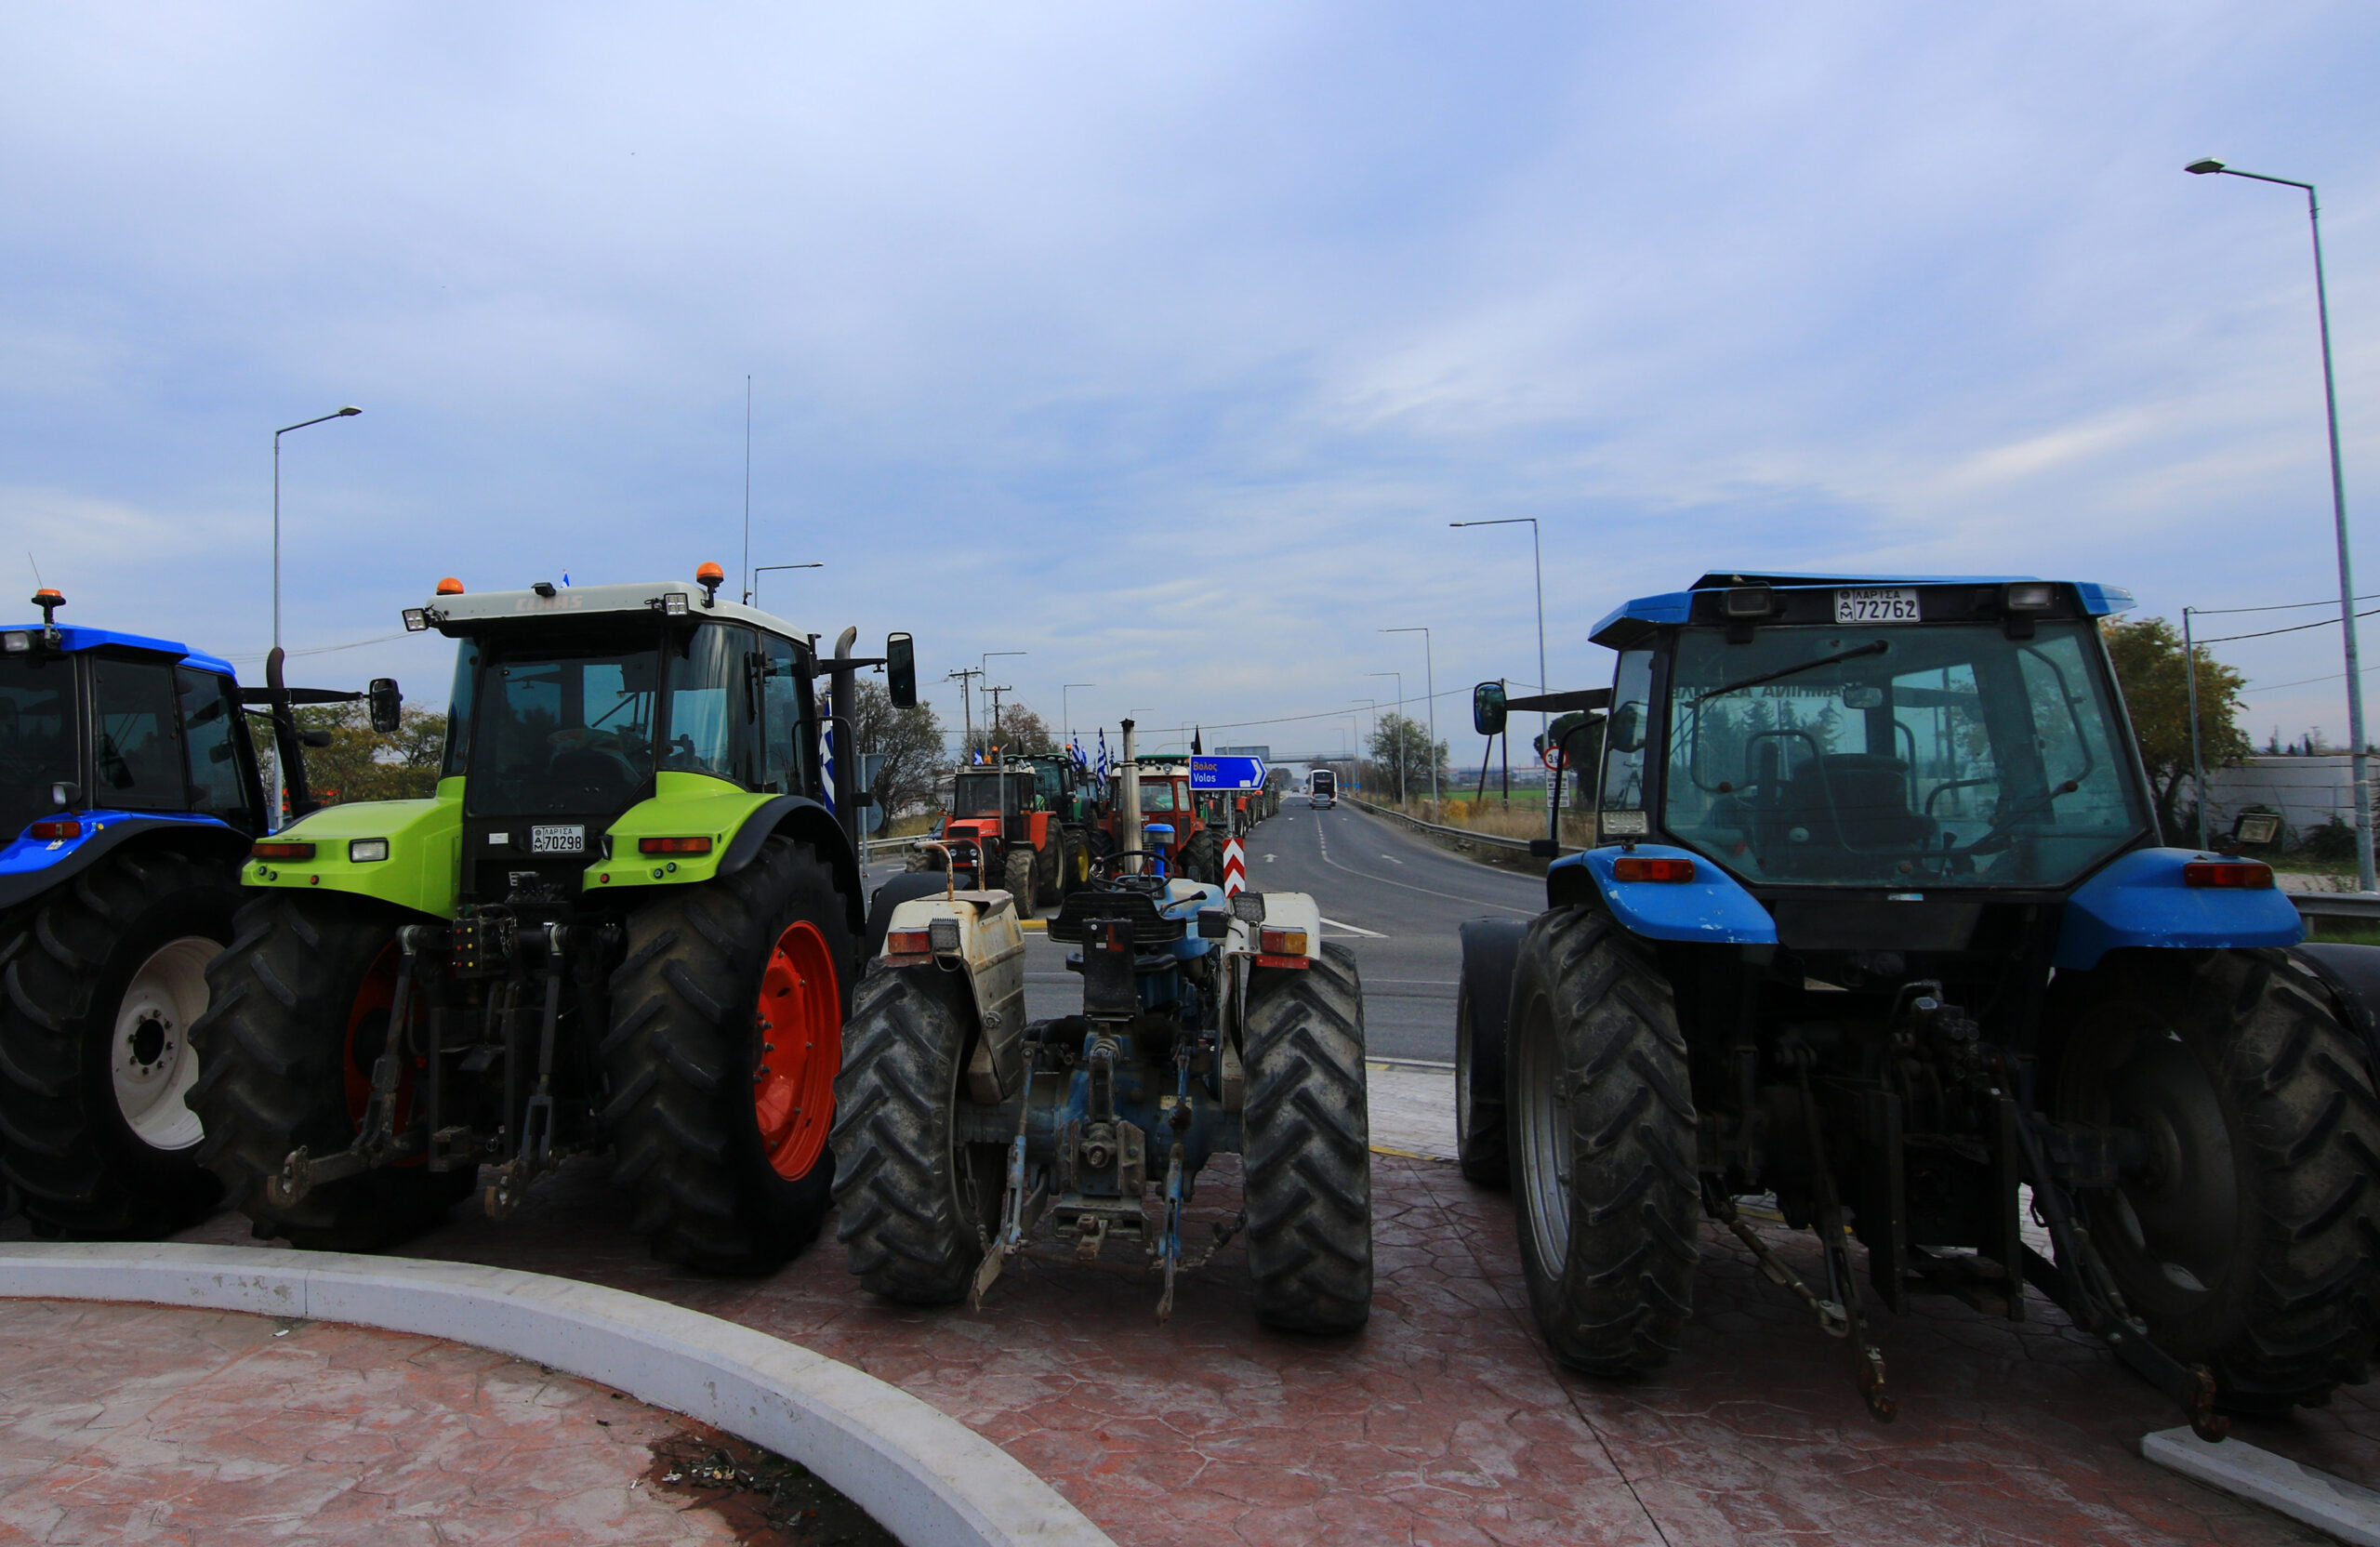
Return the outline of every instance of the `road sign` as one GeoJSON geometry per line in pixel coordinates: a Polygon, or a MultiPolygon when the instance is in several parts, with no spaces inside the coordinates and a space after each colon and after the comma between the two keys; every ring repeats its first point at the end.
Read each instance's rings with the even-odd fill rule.
{"type": "Polygon", "coordinates": [[[1227,840],[1224,846],[1223,889],[1227,898],[1246,890],[1246,860],[1244,845],[1239,839],[1234,838],[1227,840]]]}
{"type": "Polygon", "coordinates": [[[1257,756],[1194,756],[1191,760],[1191,788],[1198,790],[1250,790],[1263,788],[1266,771],[1264,760],[1257,756]]]}

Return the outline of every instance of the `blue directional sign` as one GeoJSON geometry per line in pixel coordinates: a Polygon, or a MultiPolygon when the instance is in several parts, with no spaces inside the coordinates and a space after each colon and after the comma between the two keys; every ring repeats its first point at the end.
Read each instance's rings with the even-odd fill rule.
{"type": "Polygon", "coordinates": [[[1191,760],[1191,788],[1198,790],[1251,790],[1263,788],[1266,773],[1265,762],[1259,756],[1194,756],[1191,760]]]}

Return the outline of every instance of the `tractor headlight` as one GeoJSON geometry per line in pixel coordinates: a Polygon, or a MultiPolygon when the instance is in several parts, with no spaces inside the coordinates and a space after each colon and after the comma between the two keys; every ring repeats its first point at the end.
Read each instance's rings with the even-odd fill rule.
{"type": "Polygon", "coordinates": [[[956,918],[941,917],[929,920],[928,933],[932,949],[938,952],[958,951],[961,944],[961,931],[959,922],[956,918]]]}
{"type": "Polygon", "coordinates": [[[668,616],[683,616],[689,613],[690,599],[687,593],[681,591],[664,593],[662,600],[662,611],[668,616]]]}
{"type": "Polygon", "coordinates": [[[30,653],[32,646],[32,634],[25,631],[10,631],[0,635],[0,649],[8,654],[30,653]]]}
{"type": "Polygon", "coordinates": [[[1735,587],[1724,592],[1724,614],[1730,618],[1764,618],[1772,615],[1775,610],[1775,593],[1772,588],[1765,586],[1735,587]]]}
{"type": "Polygon", "coordinates": [[[1265,894],[1254,892],[1242,892],[1231,897],[1231,909],[1233,917],[1240,921],[1250,923],[1261,923],[1266,916],[1265,894]]]}
{"type": "Polygon", "coordinates": [[[427,608],[415,607],[403,609],[402,615],[404,628],[409,632],[426,631],[430,626],[427,608]]]}
{"type": "Polygon", "coordinates": [[[2055,599],[2055,586],[2047,582],[2019,582],[2007,585],[2003,592],[2003,608],[2010,613],[2044,613],[2053,606],[2055,599]]]}
{"type": "Polygon", "coordinates": [[[386,861],[390,856],[390,841],[384,838],[358,839],[350,840],[348,847],[348,857],[350,863],[370,863],[386,861]]]}

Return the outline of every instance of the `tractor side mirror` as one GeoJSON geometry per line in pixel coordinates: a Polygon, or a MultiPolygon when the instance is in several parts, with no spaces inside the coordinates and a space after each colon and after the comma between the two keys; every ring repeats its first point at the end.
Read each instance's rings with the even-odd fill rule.
{"type": "Polygon", "coordinates": [[[1474,687],[1473,698],[1473,718],[1476,734],[1491,737],[1503,733],[1507,718],[1507,693],[1501,681],[1480,682],[1474,687]]]}
{"type": "Polygon", "coordinates": [[[81,787],[73,781],[58,781],[51,785],[51,800],[53,806],[61,809],[73,809],[81,802],[83,796],[81,787]]]}
{"type": "Polygon", "coordinates": [[[366,694],[371,727],[377,734],[389,734],[398,731],[402,723],[402,694],[396,679],[372,679],[366,694]]]}
{"type": "Polygon", "coordinates": [[[905,631],[889,634],[886,651],[888,684],[890,696],[894,707],[901,709],[914,707],[917,701],[916,675],[913,637],[905,631]]]}
{"type": "Polygon", "coordinates": [[[1619,707],[1609,717],[1608,740],[1612,749],[1625,753],[1631,753],[1642,750],[1645,743],[1644,706],[1641,702],[1632,701],[1619,707]]]}

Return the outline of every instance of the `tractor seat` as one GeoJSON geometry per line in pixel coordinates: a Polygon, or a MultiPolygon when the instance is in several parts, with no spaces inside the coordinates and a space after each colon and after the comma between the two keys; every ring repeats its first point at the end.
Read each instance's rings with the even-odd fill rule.
{"type": "Polygon", "coordinates": [[[1901,851],[1926,846],[1934,837],[1936,822],[1910,808],[1907,761],[1869,752],[1824,754],[1798,764],[1780,792],[1779,812],[1792,826],[1807,830],[1810,847],[1873,851],[1901,851]]]}
{"type": "Polygon", "coordinates": [[[1135,941],[1147,945],[1181,939],[1186,932],[1186,923],[1181,917],[1168,918],[1160,913],[1157,899],[1147,889],[1111,889],[1086,887],[1066,895],[1056,917],[1050,919],[1045,930],[1050,940],[1080,943],[1094,921],[1128,921],[1135,941]]]}

